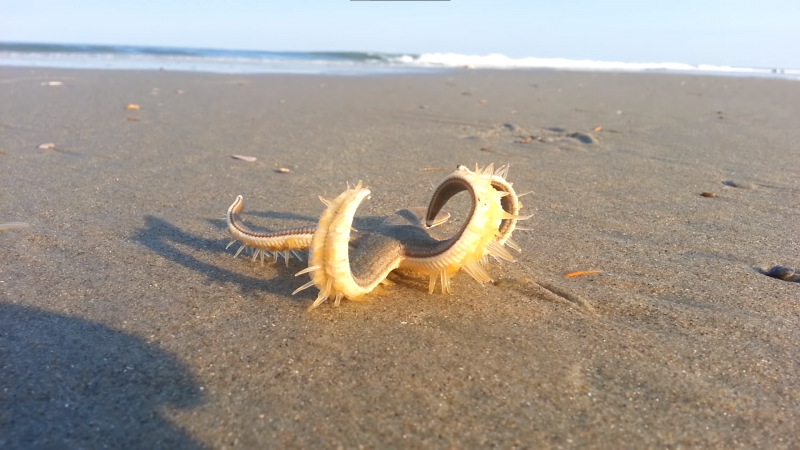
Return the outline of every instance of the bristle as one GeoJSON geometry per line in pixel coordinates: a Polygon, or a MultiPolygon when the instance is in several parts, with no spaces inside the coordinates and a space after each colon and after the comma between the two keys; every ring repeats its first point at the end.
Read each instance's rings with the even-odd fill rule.
{"type": "Polygon", "coordinates": [[[273,255],[273,264],[277,264],[278,258],[278,251],[274,251],[272,257],[273,255]]]}
{"type": "Polygon", "coordinates": [[[245,245],[241,245],[237,251],[236,252],[234,256],[234,258],[238,257],[238,256],[246,247],[245,245]]]}
{"type": "Polygon", "coordinates": [[[299,276],[300,275],[318,270],[321,267],[317,266],[310,266],[296,273],[295,276],[299,276]]]}
{"type": "Polygon", "coordinates": [[[264,263],[264,257],[265,253],[269,253],[263,250],[260,253],[260,263],[263,267],[264,263]]]}
{"type": "Polygon", "coordinates": [[[311,280],[298,288],[291,294],[294,295],[299,292],[308,288],[314,286],[314,282],[315,281],[311,280]]]}
{"type": "Polygon", "coordinates": [[[341,300],[343,297],[343,293],[340,292],[336,294],[334,303],[334,307],[339,307],[340,305],[341,300]]]}
{"type": "Polygon", "coordinates": [[[295,250],[291,250],[291,254],[296,257],[299,261],[304,261],[303,257],[302,256],[299,252],[295,250]]]}
{"type": "Polygon", "coordinates": [[[464,265],[463,264],[462,269],[475,280],[480,282],[480,281],[476,272],[474,272],[472,265],[472,263],[468,263],[464,265]]]}
{"type": "Polygon", "coordinates": [[[510,164],[508,164],[502,166],[495,171],[495,175],[496,175],[504,179],[506,179],[508,175],[508,172],[510,168],[510,164]]]}
{"type": "Polygon", "coordinates": [[[529,219],[534,216],[533,215],[529,215],[525,216],[516,215],[504,212],[502,216],[503,219],[526,220],[529,219]]]}
{"type": "Polygon", "coordinates": [[[308,310],[310,311],[314,309],[327,299],[327,297],[323,297],[321,293],[320,293],[315,301],[309,306],[308,310]]]}
{"type": "Polygon", "coordinates": [[[536,231],[532,228],[523,227],[519,226],[515,226],[515,231],[536,231]]]}
{"type": "Polygon", "coordinates": [[[521,253],[522,252],[522,248],[514,241],[513,241],[510,237],[506,239],[505,244],[506,245],[511,248],[521,253]]]}
{"type": "Polygon", "coordinates": [[[521,194],[517,194],[518,199],[519,198],[530,194],[534,192],[535,191],[529,191],[521,194]]]}
{"type": "Polygon", "coordinates": [[[318,306],[328,298],[331,290],[332,284],[332,279],[328,279],[326,285],[324,289],[320,291],[317,298],[309,309],[316,308],[318,306]]]}
{"type": "Polygon", "coordinates": [[[251,259],[251,262],[255,262],[260,252],[260,249],[256,249],[253,251],[253,255],[251,259]]]}
{"type": "Polygon", "coordinates": [[[446,270],[442,269],[440,273],[440,279],[442,286],[442,293],[445,294],[449,294],[451,293],[450,288],[449,277],[446,270]]]}
{"type": "Polygon", "coordinates": [[[441,211],[434,217],[433,222],[428,228],[432,228],[441,225],[445,223],[449,220],[451,216],[450,213],[444,212],[445,211],[441,211]]]}
{"type": "Polygon", "coordinates": [[[430,274],[429,285],[429,294],[432,294],[434,291],[436,283],[436,276],[437,275],[433,274],[431,276],[430,274]]]}
{"type": "Polygon", "coordinates": [[[284,250],[283,252],[283,256],[285,261],[286,268],[287,267],[288,269],[289,265],[290,251],[288,250],[284,250]]]}
{"type": "Polygon", "coordinates": [[[331,202],[330,200],[325,198],[321,196],[319,196],[320,201],[327,207],[329,207],[331,202]]]}
{"type": "Polygon", "coordinates": [[[231,241],[227,244],[225,248],[226,250],[230,248],[236,241],[237,243],[237,240],[233,240],[231,241]]]}
{"type": "Polygon", "coordinates": [[[514,256],[500,244],[497,241],[493,240],[488,243],[486,247],[486,251],[491,254],[506,260],[514,262],[514,256]]]}
{"type": "Polygon", "coordinates": [[[491,277],[482,265],[478,262],[471,262],[464,265],[463,268],[471,277],[480,283],[483,283],[493,281],[491,277]]]}

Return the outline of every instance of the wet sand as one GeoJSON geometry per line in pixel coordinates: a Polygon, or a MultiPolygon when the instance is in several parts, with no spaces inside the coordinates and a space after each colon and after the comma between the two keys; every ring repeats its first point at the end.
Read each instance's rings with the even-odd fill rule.
{"type": "MultiPolygon", "coordinates": [[[[655,448],[796,448],[800,443],[800,284],[773,279],[759,272],[777,264],[800,267],[800,85],[798,81],[654,74],[465,71],[415,76],[349,77],[0,69],[0,222],[29,222],[29,229],[0,230],[0,448],[138,446],[153,448],[397,448],[655,448]],[[371,188],[373,197],[358,210],[360,225],[368,226],[400,208],[427,204],[433,186],[458,164],[511,164],[509,178],[524,196],[524,212],[534,215],[514,237],[523,249],[516,263],[492,263],[488,270],[499,282],[482,287],[463,272],[452,279],[453,295],[427,294],[427,281],[399,274],[394,285],[370,300],[307,311],[316,289],[290,294],[308,278],[292,276],[304,265],[264,265],[234,255],[221,216],[238,193],[245,197],[245,221],[267,229],[312,224],[324,208],[316,196],[334,197],[359,179],[371,188]],[[570,278],[563,274],[585,270],[602,272],[570,278]],[[257,157],[253,164],[229,157],[235,154],[257,157]]],[[[464,202],[447,205],[457,223],[464,202]]]]}

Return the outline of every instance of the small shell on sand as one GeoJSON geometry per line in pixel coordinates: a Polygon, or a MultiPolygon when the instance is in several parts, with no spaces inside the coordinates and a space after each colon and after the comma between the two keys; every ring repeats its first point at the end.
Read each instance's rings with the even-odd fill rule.
{"type": "Polygon", "coordinates": [[[140,110],[140,106],[137,104],[129,104],[124,108],[127,110],[140,110]]]}
{"type": "Polygon", "coordinates": [[[64,84],[60,81],[50,81],[48,82],[42,82],[41,85],[44,86],[61,86],[64,84]]]}
{"type": "Polygon", "coordinates": [[[281,167],[273,170],[277,173],[289,173],[290,171],[290,169],[283,167],[281,167]]]}
{"type": "Polygon", "coordinates": [[[716,194],[711,192],[702,192],[700,195],[703,197],[712,198],[716,197],[716,194]]]}
{"type": "Polygon", "coordinates": [[[254,162],[258,159],[257,158],[252,156],[236,155],[231,155],[231,158],[244,161],[247,162],[254,162]]]}
{"type": "Polygon", "coordinates": [[[771,277],[786,281],[795,282],[800,282],[800,271],[799,271],[791,267],[778,265],[773,267],[763,274],[771,277]]]}
{"type": "Polygon", "coordinates": [[[12,223],[8,223],[0,224],[0,231],[9,230],[15,229],[26,228],[30,226],[28,223],[20,222],[10,222],[12,223]]]}
{"type": "Polygon", "coordinates": [[[38,146],[38,149],[47,150],[56,148],[54,143],[43,143],[38,146]]]}
{"type": "Polygon", "coordinates": [[[586,271],[581,271],[571,272],[564,275],[564,277],[568,278],[572,278],[580,276],[594,274],[601,273],[601,271],[599,270],[584,270],[586,271]]]}

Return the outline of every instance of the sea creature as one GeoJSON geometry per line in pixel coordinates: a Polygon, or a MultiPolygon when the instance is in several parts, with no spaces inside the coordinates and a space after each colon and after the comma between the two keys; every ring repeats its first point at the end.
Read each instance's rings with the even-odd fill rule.
{"type": "Polygon", "coordinates": [[[438,279],[443,293],[450,293],[450,278],[462,268],[476,280],[482,283],[493,280],[485,268],[488,257],[513,261],[513,257],[505,247],[520,251],[520,247],[511,239],[517,220],[529,218],[518,215],[522,206],[511,184],[505,178],[509,167],[504,166],[495,171],[491,165],[483,169],[476,167],[474,172],[461,165],[443,180],[435,190],[428,207],[402,209],[388,218],[376,229],[351,236],[352,224],[356,209],[372,193],[360,183],[331,200],[320,198],[326,207],[315,228],[301,228],[268,233],[257,233],[246,227],[237,217],[242,209],[242,197],[238,196],[226,215],[229,231],[234,238],[242,242],[237,255],[246,247],[254,248],[253,258],[271,251],[276,259],[281,250],[288,264],[289,254],[308,248],[308,267],[295,275],[310,274],[311,280],[297,289],[295,293],[316,285],[320,292],[309,309],[313,309],[330,297],[336,307],[342,299],[359,300],[385,280],[392,270],[401,269],[429,277],[429,292],[433,292],[438,279]],[[453,196],[465,190],[471,200],[470,212],[460,230],[450,239],[440,239],[431,232],[432,228],[446,221],[450,216],[441,210],[453,196]]]}

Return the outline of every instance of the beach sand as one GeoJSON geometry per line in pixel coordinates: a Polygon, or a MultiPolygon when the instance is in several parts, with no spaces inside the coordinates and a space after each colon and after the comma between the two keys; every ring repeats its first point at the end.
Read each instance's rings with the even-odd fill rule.
{"type": "MultiPolygon", "coordinates": [[[[800,82],[788,80],[661,74],[574,73],[553,71],[456,71],[435,74],[356,77],[130,72],[0,68],[0,222],[29,222],[30,228],[0,231],[0,447],[259,448],[474,448],[478,447],[523,448],[798,448],[800,439],[800,284],[773,279],[759,272],[777,264],[800,267],[800,82]],[[303,263],[259,265],[225,247],[229,239],[222,216],[237,194],[245,196],[245,222],[266,229],[313,224],[324,209],[317,196],[333,197],[361,179],[373,192],[359,210],[356,226],[372,224],[402,207],[427,205],[433,186],[458,165],[491,164],[511,164],[509,179],[523,196],[523,213],[534,214],[513,237],[523,248],[516,261],[489,264],[497,283],[481,286],[463,272],[452,279],[453,295],[427,294],[427,280],[398,274],[393,285],[367,302],[326,303],[309,313],[316,289],[290,294],[309,278],[294,276],[303,263]],[[585,269],[602,271],[566,279],[564,274],[585,269]],[[230,158],[235,154],[257,157],[253,163],[230,158]]],[[[457,224],[464,202],[447,205],[457,224]]]]}

